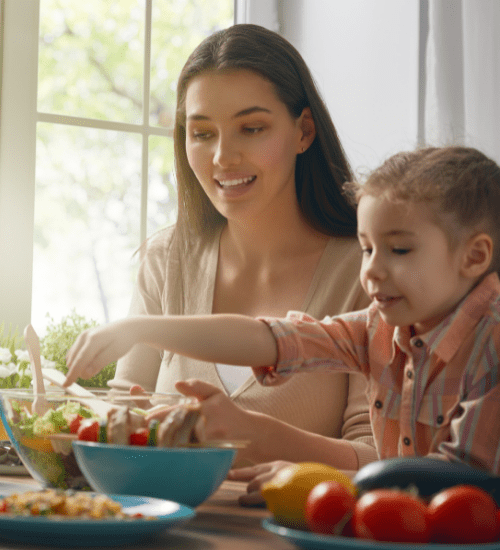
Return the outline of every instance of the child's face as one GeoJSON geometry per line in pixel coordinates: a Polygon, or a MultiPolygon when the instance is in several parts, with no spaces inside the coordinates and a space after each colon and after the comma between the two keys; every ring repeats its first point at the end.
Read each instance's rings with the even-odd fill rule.
{"type": "Polygon", "coordinates": [[[431,208],[427,205],[410,203],[396,204],[382,198],[365,195],[360,200],[358,207],[358,237],[363,250],[363,258],[360,277],[363,288],[378,308],[383,319],[392,326],[414,326],[417,333],[424,333],[434,327],[450,313],[471,287],[471,281],[460,274],[464,253],[464,243],[451,252],[446,234],[433,220],[431,208]]]}

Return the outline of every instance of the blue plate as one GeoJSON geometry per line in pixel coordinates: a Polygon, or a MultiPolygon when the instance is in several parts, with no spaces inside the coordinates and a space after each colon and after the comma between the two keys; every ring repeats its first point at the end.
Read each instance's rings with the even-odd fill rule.
{"type": "Polygon", "coordinates": [[[417,544],[399,543],[379,542],[340,536],[332,536],[315,534],[310,532],[288,528],[280,525],[271,519],[265,519],[262,523],[263,527],[268,531],[285,539],[303,549],[308,550],[422,550],[500,550],[500,542],[485,544],[463,544],[459,545],[453,544],[417,544]]]}
{"type": "Polygon", "coordinates": [[[7,540],[36,545],[46,545],[63,547],[80,546],[109,546],[130,544],[163,531],[168,528],[186,521],[195,516],[195,512],[192,508],[170,501],[153,498],[121,495],[107,495],[112,499],[122,505],[123,511],[130,514],[140,513],[157,517],[151,520],[141,519],[126,520],[122,519],[111,519],[99,520],[75,518],[65,518],[57,519],[45,516],[12,516],[0,514],[0,540],[7,540]]]}

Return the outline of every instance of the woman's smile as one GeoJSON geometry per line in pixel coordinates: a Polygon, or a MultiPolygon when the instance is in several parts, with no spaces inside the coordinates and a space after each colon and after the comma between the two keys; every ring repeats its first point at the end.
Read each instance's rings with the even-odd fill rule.
{"type": "Polygon", "coordinates": [[[253,176],[236,177],[236,176],[215,178],[215,180],[222,189],[230,191],[235,191],[249,186],[256,181],[257,176],[253,175],[253,176]]]}

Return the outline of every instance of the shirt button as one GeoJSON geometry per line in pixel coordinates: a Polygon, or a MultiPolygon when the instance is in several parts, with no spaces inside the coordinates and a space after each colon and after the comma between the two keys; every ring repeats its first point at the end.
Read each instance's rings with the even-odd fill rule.
{"type": "Polygon", "coordinates": [[[375,401],[375,406],[377,409],[381,409],[383,405],[381,401],[380,400],[376,400],[378,401],[375,401]]]}
{"type": "Polygon", "coordinates": [[[441,415],[439,415],[436,419],[437,424],[439,424],[439,425],[443,423],[444,419],[445,418],[441,415]]]}
{"type": "Polygon", "coordinates": [[[407,377],[410,379],[412,379],[413,375],[413,371],[412,370],[408,370],[407,373],[407,377]]]}
{"type": "Polygon", "coordinates": [[[423,346],[424,344],[422,340],[421,339],[417,339],[414,344],[415,346],[419,348],[423,346]]]}
{"type": "Polygon", "coordinates": [[[410,438],[406,437],[403,439],[403,443],[407,446],[408,446],[412,443],[411,442],[410,438]]]}

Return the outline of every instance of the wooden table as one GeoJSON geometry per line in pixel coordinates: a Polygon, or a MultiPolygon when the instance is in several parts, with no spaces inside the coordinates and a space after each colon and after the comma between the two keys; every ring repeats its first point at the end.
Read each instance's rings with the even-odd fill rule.
{"type": "MultiPolygon", "coordinates": [[[[179,550],[187,549],[202,550],[261,550],[297,550],[296,546],[279,537],[268,532],[261,527],[261,520],[270,514],[265,508],[243,507],[238,504],[238,496],[245,492],[245,483],[225,481],[216,493],[204,503],[196,508],[196,516],[178,528],[173,528],[160,533],[156,537],[137,544],[125,547],[132,550],[154,550],[172,548],[179,550]]],[[[39,484],[30,477],[0,475],[0,494],[6,494],[40,488],[39,484]]],[[[0,532],[0,550],[20,550],[35,547],[2,541],[0,532]]],[[[45,550],[49,547],[39,546],[40,550],[45,550]]]]}

